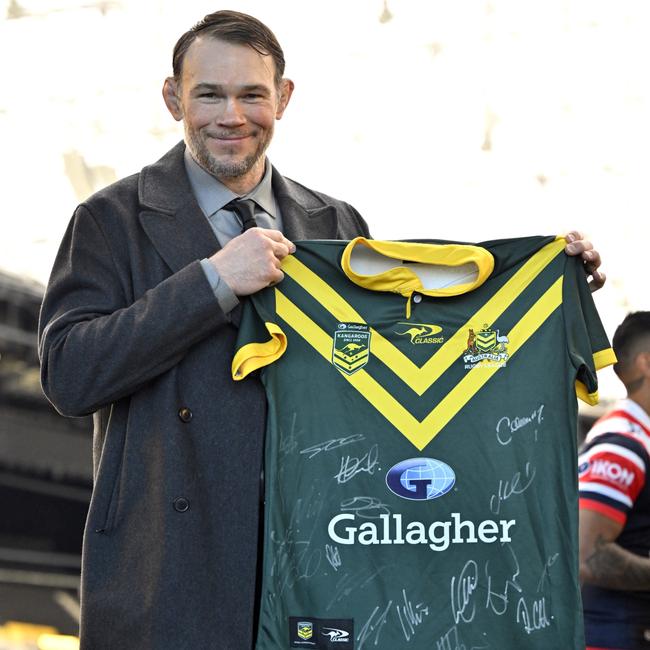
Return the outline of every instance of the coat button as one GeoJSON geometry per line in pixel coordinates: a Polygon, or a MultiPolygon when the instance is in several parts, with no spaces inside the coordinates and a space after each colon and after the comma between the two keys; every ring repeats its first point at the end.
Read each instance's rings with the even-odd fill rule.
{"type": "Polygon", "coordinates": [[[193,416],[192,411],[187,407],[181,407],[178,412],[178,415],[181,420],[182,421],[186,423],[190,422],[193,416]]]}
{"type": "Polygon", "coordinates": [[[183,513],[189,510],[190,506],[190,503],[188,499],[184,497],[177,497],[173,502],[173,506],[176,511],[180,513],[183,513]]]}
{"type": "Polygon", "coordinates": [[[422,300],[422,296],[419,294],[415,293],[414,295],[413,293],[413,302],[417,304],[421,302],[422,300]]]}

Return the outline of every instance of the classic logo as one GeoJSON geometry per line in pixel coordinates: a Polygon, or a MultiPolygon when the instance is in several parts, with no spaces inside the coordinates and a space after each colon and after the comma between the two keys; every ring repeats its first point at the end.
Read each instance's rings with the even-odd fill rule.
{"type": "Polygon", "coordinates": [[[404,499],[421,501],[434,499],[442,496],[451,490],[455,483],[456,479],[453,469],[448,465],[440,460],[428,458],[411,458],[396,464],[386,473],[386,483],[391,492],[404,499]]]}
{"type": "Polygon", "coordinates": [[[306,640],[311,639],[313,635],[313,622],[299,621],[297,624],[297,634],[299,638],[306,640]]]}
{"type": "Polygon", "coordinates": [[[322,628],[322,632],[321,632],[323,636],[328,636],[331,643],[344,643],[350,640],[350,636],[348,632],[344,630],[332,628],[322,628]]]}
{"type": "Polygon", "coordinates": [[[396,334],[410,337],[411,344],[439,344],[444,342],[444,336],[434,336],[442,331],[442,327],[431,324],[403,322],[397,323],[398,329],[394,330],[396,334]]]}
{"type": "Polygon", "coordinates": [[[343,373],[350,375],[356,372],[362,368],[368,363],[370,352],[370,335],[369,326],[356,323],[340,323],[333,337],[333,342],[332,363],[343,373]]]}
{"type": "Polygon", "coordinates": [[[487,361],[487,367],[504,367],[509,357],[507,346],[509,343],[509,339],[507,335],[500,336],[499,330],[491,330],[486,323],[482,329],[477,332],[470,328],[468,335],[467,346],[464,352],[463,360],[465,364],[465,369],[472,369],[482,362],[487,361]]]}

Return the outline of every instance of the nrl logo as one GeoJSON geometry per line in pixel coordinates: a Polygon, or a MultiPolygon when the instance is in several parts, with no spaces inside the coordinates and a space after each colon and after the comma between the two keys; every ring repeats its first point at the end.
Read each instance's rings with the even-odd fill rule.
{"type": "Polygon", "coordinates": [[[339,323],[339,329],[334,333],[333,342],[332,363],[340,371],[347,375],[351,375],[365,366],[368,362],[370,354],[370,335],[369,326],[355,323],[339,323]]]}
{"type": "Polygon", "coordinates": [[[437,344],[445,342],[443,336],[434,336],[442,331],[442,327],[436,325],[419,323],[399,322],[397,325],[399,329],[394,332],[401,336],[406,336],[410,337],[411,344],[437,344]]]}
{"type": "Polygon", "coordinates": [[[463,359],[466,369],[470,369],[484,361],[489,361],[488,366],[504,367],[509,357],[507,347],[509,340],[507,336],[500,336],[499,330],[491,330],[486,323],[482,329],[477,332],[470,328],[468,338],[467,345],[463,359]]]}
{"type": "Polygon", "coordinates": [[[297,623],[297,634],[299,638],[307,640],[312,638],[313,634],[313,622],[301,621],[297,623]]]}

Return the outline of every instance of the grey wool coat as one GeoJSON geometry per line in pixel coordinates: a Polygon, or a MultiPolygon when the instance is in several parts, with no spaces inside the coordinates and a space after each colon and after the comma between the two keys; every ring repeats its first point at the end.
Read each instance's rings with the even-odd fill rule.
{"type": "MultiPolygon", "coordinates": [[[[94,413],[94,487],[84,538],[81,596],[81,646],[83,650],[249,650],[253,644],[260,484],[266,401],[259,379],[233,382],[229,373],[237,329],[220,309],[199,261],[211,255],[220,247],[192,192],[183,163],[184,144],[180,143],[155,164],[97,193],[77,208],[62,242],[46,292],[41,315],[39,347],[44,391],[55,407],[68,417],[94,413]]],[[[272,183],[288,239],[347,239],[369,233],[366,224],[353,207],[286,179],[273,170],[272,183]]]]}

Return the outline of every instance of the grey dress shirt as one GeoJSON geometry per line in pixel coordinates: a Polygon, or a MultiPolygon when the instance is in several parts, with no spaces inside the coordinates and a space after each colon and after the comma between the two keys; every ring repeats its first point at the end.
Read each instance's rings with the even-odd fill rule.
{"type": "MultiPolygon", "coordinates": [[[[186,146],[184,157],[185,166],[193,192],[201,209],[208,220],[222,248],[232,239],[242,233],[242,228],[237,216],[232,211],[223,209],[226,204],[240,196],[233,192],[217,179],[202,168],[194,159],[186,146]]],[[[280,212],[273,194],[271,181],[272,169],[267,158],[263,177],[255,188],[240,198],[252,199],[255,204],[255,218],[259,227],[275,229],[282,232],[282,221],[280,212]]],[[[239,300],[232,290],[220,276],[213,264],[207,258],[200,261],[223,312],[228,313],[237,306],[239,300]]]]}

